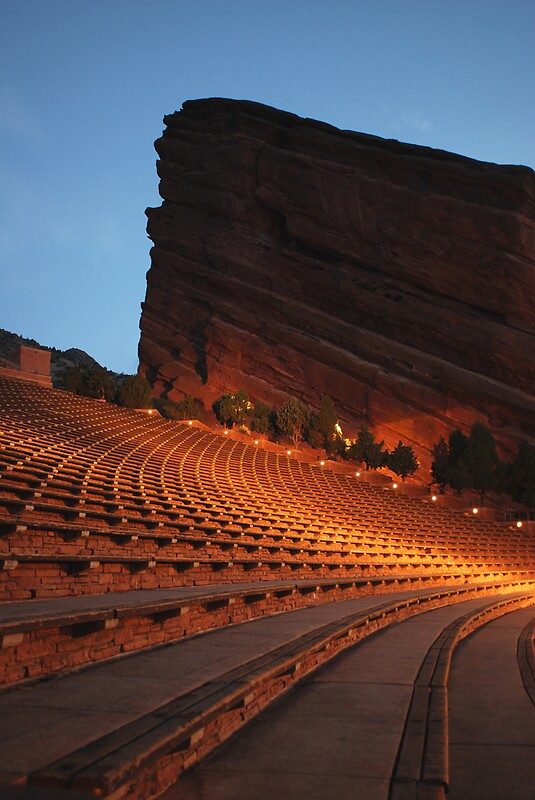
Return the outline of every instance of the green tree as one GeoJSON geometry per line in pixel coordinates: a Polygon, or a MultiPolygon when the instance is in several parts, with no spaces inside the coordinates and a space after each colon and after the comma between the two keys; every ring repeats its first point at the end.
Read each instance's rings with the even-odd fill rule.
{"type": "Polygon", "coordinates": [[[516,457],[508,464],[506,469],[507,479],[507,488],[510,495],[515,502],[522,503],[530,507],[535,507],[535,447],[524,440],[520,444],[516,457]]]}
{"type": "Polygon", "coordinates": [[[112,373],[101,367],[90,367],[82,368],[75,366],[66,369],[63,379],[63,384],[67,390],[82,396],[100,399],[105,399],[109,402],[115,400],[116,388],[112,373]]]}
{"type": "Polygon", "coordinates": [[[218,421],[226,427],[229,428],[236,424],[244,424],[249,410],[251,406],[247,392],[243,389],[239,389],[237,392],[224,395],[214,401],[212,407],[218,421]]]}
{"type": "Polygon", "coordinates": [[[105,368],[97,367],[98,368],[84,370],[84,383],[86,396],[102,399],[112,402],[115,398],[116,394],[116,387],[112,376],[105,368]]]}
{"type": "Polygon", "coordinates": [[[306,435],[307,441],[312,447],[323,447],[328,455],[334,455],[340,451],[340,443],[335,440],[342,437],[337,432],[337,428],[338,418],[332,400],[329,396],[323,396],[321,402],[319,410],[311,415],[310,422],[306,435]]]}
{"type": "Polygon", "coordinates": [[[270,428],[270,415],[272,410],[270,406],[260,401],[256,401],[250,413],[250,424],[251,430],[261,434],[266,434],[270,428]]]}
{"type": "Polygon", "coordinates": [[[66,390],[76,394],[82,394],[84,385],[83,380],[83,372],[81,368],[77,366],[66,368],[63,378],[63,384],[66,390]]]}
{"type": "Polygon", "coordinates": [[[310,407],[305,403],[294,397],[289,397],[277,412],[276,415],[278,429],[284,434],[289,436],[296,448],[303,437],[305,431],[309,425],[311,413],[310,407]]]}
{"type": "Polygon", "coordinates": [[[409,445],[404,444],[399,440],[397,445],[385,458],[385,463],[394,473],[402,478],[402,481],[405,481],[406,477],[413,474],[417,471],[419,464],[414,453],[413,448],[409,445]]]}
{"type": "Polygon", "coordinates": [[[199,399],[189,395],[177,402],[166,399],[158,399],[154,401],[156,407],[161,414],[168,419],[173,420],[185,420],[194,419],[202,421],[204,416],[203,413],[203,404],[199,399]]]}
{"type": "Polygon", "coordinates": [[[365,464],[366,470],[373,469],[377,469],[383,465],[388,454],[384,446],[384,440],[377,442],[373,433],[369,430],[367,426],[363,424],[358,432],[357,438],[350,448],[350,453],[351,457],[365,464]]]}
{"type": "Polygon", "coordinates": [[[457,495],[461,494],[463,490],[470,488],[471,480],[470,474],[466,463],[465,456],[468,446],[468,438],[460,429],[456,429],[449,435],[448,448],[447,481],[457,495]]]}
{"type": "Polygon", "coordinates": [[[465,452],[462,457],[469,475],[469,488],[479,492],[482,500],[486,493],[493,490],[497,487],[497,471],[499,460],[496,451],[495,441],[491,431],[483,423],[475,423],[472,427],[465,452]]]}
{"type": "Polygon", "coordinates": [[[119,387],[117,394],[117,401],[120,406],[131,408],[146,408],[150,406],[150,399],[151,387],[148,381],[142,375],[131,375],[126,377],[119,387]]]}
{"type": "Polygon", "coordinates": [[[431,470],[432,482],[439,487],[440,491],[444,492],[445,488],[448,483],[449,451],[448,445],[441,435],[438,443],[433,446],[433,460],[431,466],[431,470]]]}

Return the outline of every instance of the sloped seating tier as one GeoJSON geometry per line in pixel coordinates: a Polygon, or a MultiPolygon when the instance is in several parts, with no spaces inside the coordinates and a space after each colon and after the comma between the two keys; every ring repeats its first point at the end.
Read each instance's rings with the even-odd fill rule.
{"type": "MultiPolygon", "coordinates": [[[[78,597],[33,603],[6,603],[0,606],[0,685],[6,686],[67,671],[151,646],[171,642],[199,632],[285,611],[363,596],[387,594],[404,589],[421,589],[439,582],[437,575],[430,580],[416,576],[338,581],[264,581],[246,584],[212,586],[194,591],[181,589],[133,591],[111,593],[84,600],[78,597]]],[[[452,587],[448,585],[444,597],[468,592],[496,593],[518,589],[535,591],[535,580],[509,579],[488,581],[475,588],[475,584],[452,587]]]]}
{"type": "Polygon", "coordinates": [[[31,599],[50,596],[253,580],[359,578],[382,574],[415,574],[442,582],[458,577],[485,580],[502,576],[528,577],[535,562],[535,536],[469,518],[371,486],[352,478],[185,424],[179,424],[17,381],[0,380],[0,400],[3,408],[0,461],[0,556],[3,568],[0,578],[1,600],[31,599]]]}
{"type": "MultiPolygon", "coordinates": [[[[421,674],[445,677],[453,646],[466,632],[507,608],[535,602],[535,535],[443,509],[326,469],[186,423],[178,423],[18,381],[0,378],[0,684],[13,689],[0,696],[4,760],[0,760],[0,795],[10,782],[37,800],[43,783],[53,795],[154,798],[180,774],[307,674],[345,648],[394,623],[425,611],[471,599],[482,610],[447,628],[421,674]],[[162,699],[142,698],[147,678],[143,659],[150,659],[162,699]],[[116,690],[132,706],[114,717],[101,695],[102,679],[113,704],[116,690]],[[225,650],[224,667],[213,656],[213,647],[225,650]],[[36,760],[33,749],[37,741],[47,743],[36,760]],[[11,731],[12,710],[20,727],[11,731]],[[202,653],[204,674],[199,678],[199,657],[202,653]]],[[[444,784],[444,733],[440,728],[444,685],[416,684],[415,693],[429,704],[407,719],[409,759],[392,785],[401,800],[408,787],[426,796],[444,784]]],[[[531,627],[525,634],[527,659],[534,656],[531,627]]]]}
{"type": "Polygon", "coordinates": [[[493,563],[488,560],[469,560],[472,554],[452,556],[446,551],[430,553],[418,546],[404,547],[394,541],[382,542],[373,536],[356,544],[317,539],[296,535],[292,540],[286,531],[249,533],[236,526],[218,529],[206,522],[197,523],[191,517],[175,522],[175,527],[144,527],[140,530],[134,526],[89,527],[58,521],[41,521],[30,513],[28,519],[21,513],[15,523],[8,516],[0,517],[0,560],[5,565],[0,577],[0,598],[17,599],[98,592],[134,588],[162,588],[175,585],[179,574],[182,585],[211,583],[218,572],[220,582],[272,579],[273,575],[290,578],[338,578],[386,575],[450,578],[468,575],[473,579],[486,579],[509,572],[530,574],[530,570],[519,566],[515,558],[493,563]]]}

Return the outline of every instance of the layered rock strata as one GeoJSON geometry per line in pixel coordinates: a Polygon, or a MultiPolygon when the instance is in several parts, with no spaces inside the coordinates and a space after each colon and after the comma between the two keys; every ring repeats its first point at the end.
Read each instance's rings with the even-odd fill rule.
{"type": "Polygon", "coordinates": [[[189,392],[209,403],[223,392],[244,386],[252,397],[275,403],[292,393],[316,405],[324,392],[332,397],[349,432],[365,419],[391,444],[400,437],[415,444],[421,455],[442,435],[480,419],[513,446],[520,436],[535,437],[535,280],[535,175],[529,168],[484,163],[445,152],[346,131],[251,102],[211,99],[186,102],[181,111],[165,117],[166,130],[156,143],[162,207],[147,210],[149,235],[154,244],[141,320],[140,364],[156,392],[177,399],[189,392]]]}

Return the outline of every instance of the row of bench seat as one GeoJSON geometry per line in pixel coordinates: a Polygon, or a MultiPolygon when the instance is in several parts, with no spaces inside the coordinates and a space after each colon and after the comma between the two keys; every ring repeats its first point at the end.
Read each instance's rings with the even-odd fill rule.
{"type": "Polygon", "coordinates": [[[468,582],[529,581],[534,575],[535,537],[459,514],[369,485],[360,479],[213,433],[202,426],[177,423],[15,380],[0,378],[0,601],[32,601],[53,597],[78,597],[136,590],[142,592],[177,588],[280,580],[376,586],[426,586],[468,582]]]}

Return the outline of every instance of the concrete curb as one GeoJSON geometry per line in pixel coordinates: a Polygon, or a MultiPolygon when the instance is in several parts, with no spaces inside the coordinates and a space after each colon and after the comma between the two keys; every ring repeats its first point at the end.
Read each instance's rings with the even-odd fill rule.
{"type": "MultiPolygon", "coordinates": [[[[391,783],[390,800],[445,800],[449,782],[449,771],[448,696],[447,685],[452,656],[457,645],[465,638],[480,627],[497,618],[520,608],[535,604],[535,594],[531,593],[497,602],[493,601],[484,608],[461,617],[449,624],[439,636],[426,655],[416,679],[391,783]]],[[[531,624],[535,629],[535,620],[531,624]]]]}

